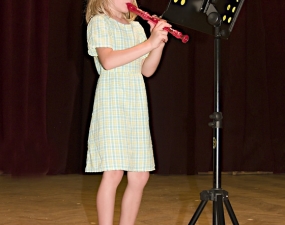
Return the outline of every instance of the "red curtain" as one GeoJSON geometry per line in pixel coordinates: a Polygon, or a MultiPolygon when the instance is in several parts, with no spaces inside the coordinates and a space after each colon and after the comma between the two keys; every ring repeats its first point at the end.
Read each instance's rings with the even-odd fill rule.
{"type": "Polygon", "coordinates": [[[1,71],[1,89],[0,104],[1,108],[0,153],[0,170],[15,175],[38,174],[55,174],[69,172],[77,172],[81,170],[83,148],[81,139],[80,92],[80,78],[82,74],[82,61],[83,55],[82,46],[82,2],[78,1],[42,1],[30,0],[24,1],[4,0],[0,2],[1,20],[1,40],[0,44],[1,52],[1,59],[0,63],[1,71]]]}
{"type": "MultiPolygon", "coordinates": [[[[1,84],[0,99],[0,170],[4,173],[16,175],[41,174],[83,173],[85,164],[86,142],[96,83],[98,77],[92,59],[86,54],[86,26],[84,20],[84,1],[70,0],[46,0],[42,1],[32,0],[21,1],[11,0],[1,0],[0,5],[0,70],[0,80],[1,84]]],[[[268,0],[254,1],[246,0],[229,40],[222,42],[222,110],[224,117],[222,147],[222,171],[273,171],[277,173],[285,172],[285,109],[284,105],[285,89],[284,22],[282,14],[285,9],[285,3],[277,0],[268,0]]],[[[209,116],[213,111],[213,70],[214,41],[212,37],[184,27],[174,26],[191,36],[189,44],[183,44],[171,36],[165,49],[161,64],[153,77],[145,80],[148,93],[150,113],[150,122],[158,174],[190,174],[212,170],[212,129],[207,125],[210,121],[209,116]]],[[[168,0],[159,0],[153,1],[139,0],[140,7],[151,13],[160,15],[166,7],[168,0]]],[[[148,33],[148,25],[144,20],[140,21],[148,33]]]]}
{"type": "Polygon", "coordinates": [[[34,1],[30,0],[21,2],[4,0],[0,2],[1,14],[1,40],[0,44],[1,52],[1,99],[1,142],[0,161],[1,169],[7,173],[30,173],[34,171],[38,173],[46,173],[49,162],[49,149],[46,131],[46,91],[48,71],[48,39],[49,23],[48,1],[34,1]]]}

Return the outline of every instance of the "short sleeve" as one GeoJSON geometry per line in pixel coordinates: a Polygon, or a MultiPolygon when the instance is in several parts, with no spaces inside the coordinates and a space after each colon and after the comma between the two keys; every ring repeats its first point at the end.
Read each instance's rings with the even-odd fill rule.
{"type": "MultiPolygon", "coordinates": [[[[138,43],[135,44],[137,44],[145,42],[147,39],[144,29],[139,22],[135,21],[133,21],[134,29],[135,36],[136,34],[137,36],[138,43]]],[[[147,54],[146,54],[142,57],[145,58],[149,55],[147,54]]]]}
{"type": "Polygon", "coordinates": [[[92,56],[98,56],[96,49],[96,48],[101,47],[108,47],[112,48],[113,44],[112,43],[112,32],[110,32],[108,24],[106,20],[103,15],[97,15],[92,18],[88,24],[87,29],[87,38],[88,50],[88,54],[92,56]]]}
{"type": "Polygon", "coordinates": [[[143,27],[138,23],[138,27],[137,25],[139,33],[140,35],[139,34],[140,38],[140,41],[141,43],[147,40],[147,38],[143,27]]]}

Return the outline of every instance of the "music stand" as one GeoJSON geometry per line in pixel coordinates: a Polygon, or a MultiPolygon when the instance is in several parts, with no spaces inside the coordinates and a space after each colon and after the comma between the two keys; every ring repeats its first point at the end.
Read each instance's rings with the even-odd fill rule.
{"type": "Polygon", "coordinates": [[[194,29],[210,35],[214,35],[214,59],[215,63],[214,72],[214,112],[209,116],[213,121],[209,123],[209,126],[213,128],[213,188],[209,190],[205,190],[200,193],[200,197],[201,201],[190,221],[188,225],[194,225],[197,221],[204,208],[209,200],[213,201],[213,225],[225,225],[223,203],[224,203],[233,224],[238,225],[238,222],[228,197],[228,192],[221,188],[221,169],[220,165],[221,153],[221,133],[223,116],[220,107],[220,82],[221,78],[220,69],[220,60],[221,38],[228,39],[243,4],[245,0],[171,0],[166,10],[163,14],[163,18],[173,23],[194,29]]]}

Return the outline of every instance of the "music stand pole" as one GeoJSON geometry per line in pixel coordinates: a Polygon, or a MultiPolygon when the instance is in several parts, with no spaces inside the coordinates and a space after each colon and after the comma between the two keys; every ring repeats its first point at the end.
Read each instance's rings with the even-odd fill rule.
{"type": "Polygon", "coordinates": [[[239,224],[233,210],[228,197],[228,192],[221,188],[221,166],[220,168],[221,160],[221,139],[222,131],[221,133],[223,115],[220,109],[220,80],[221,76],[220,69],[220,54],[221,44],[220,46],[221,38],[221,16],[217,13],[214,12],[208,15],[208,22],[213,25],[215,30],[214,49],[214,58],[215,62],[214,75],[214,112],[209,117],[214,120],[208,125],[213,128],[213,188],[209,190],[205,190],[200,193],[200,197],[201,201],[193,216],[190,221],[188,225],[194,225],[198,219],[204,208],[209,200],[213,201],[213,225],[225,225],[223,202],[225,205],[227,210],[233,224],[235,225],[239,225],[239,224]]]}

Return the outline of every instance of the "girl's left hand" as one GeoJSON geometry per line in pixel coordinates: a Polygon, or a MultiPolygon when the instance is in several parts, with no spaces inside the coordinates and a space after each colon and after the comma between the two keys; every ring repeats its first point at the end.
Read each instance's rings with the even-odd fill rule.
{"type": "MultiPolygon", "coordinates": [[[[161,43],[163,43],[162,46],[168,41],[168,32],[163,29],[166,27],[171,27],[171,25],[166,22],[168,21],[161,19],[157,18],[160,20],[156,24],[150,21],[148,21],[148,23],[150,26],[150,31],[153,36],[155,36],[159,35],[160,37],[161,43]]],[[[157,17],[155,14],[153,17],[157,17]]]]}

